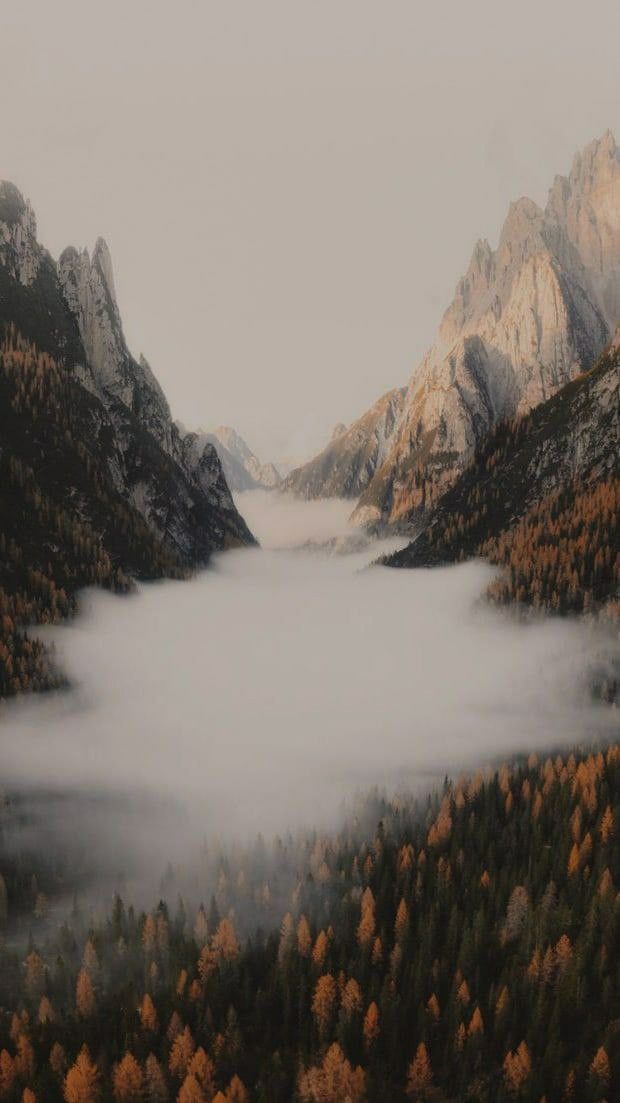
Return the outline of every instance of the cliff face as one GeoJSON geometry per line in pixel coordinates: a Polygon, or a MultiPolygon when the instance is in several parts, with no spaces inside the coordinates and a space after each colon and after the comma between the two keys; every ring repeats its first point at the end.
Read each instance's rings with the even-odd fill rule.
{"type": "Polygon", "coordinates": [[[115,293],[111,258],[105,242],[99,238],[92,255],[66,248],[57,265],[37,241],[35,216],[13,185],[0,184],[0,322],[5,327],[12,323],[16,330],[69,369],[72,381],[90,395],[92,419],[89,430],[100,443],[107,470],[117,493],[142,515],[152,532],[185,564],[204,563],[215,549],[252,542],[252,537],[234,505],[214,448],[191,433],[184,436],[173,422],[165,396],[145,358],[135,360],[127,348],[115,293]]]}
{"type": "Polygon", "coordinates": [[[286,486],[300,494],[329,497],[347,487],[350,495],[361,495],[352,518],[358,523],[399,522],[417,510],[426,511],[450,485],[497,421],[532,409],[593,364],[607,342],[620,314],[620,152],[610,132],[578,154],[568,177],[556,177],[544,210],[525,197],[511,204],[495,250],[484,239],[476,244],[470,263],[439,326],[436,339],[411,378],[399,416],[395,417],[381,448],[372,448],[374,422],[371,411],[359,420],[357,446],[351,454],[341,447],[342,438],[288,479],[286,486]],[[365,455],[364,478],[355,478],[357,457],[365,455]]]}
{"type": "Polygon", "coordinates": [[[485,241],[477,242],[469,268],[440,324],[437,338],[409,384],[403,420],[392,441],[386,460],[362,497],[353,517],[359,522],[386,520],[394,523],[413,510],[427,506],[419,491],[422,471],[433,501],[452,483],[476,447],[500,419],[524,413],[550,397],[568,381],[591,366],[607,342],[620,310],[620,152],[609,132],[576,156],[570,175],[556,178],[544,210],[527,198],[511,204],[496,251],[485,241]]]}
{"type": "MultiPolygon", "coordinates": [[[[526,415],[497,426],[452,485],[426,515],[424,529],[411,544],[387,559],[387,565],[405,567],[430,566],[497,551],[502,536],[509,537],[528,516],[537,519],[530,523],[523,569],[536,565],[536,540],[546,545],[546,558],[541,564],[541,586],[548,580],[545,573],[568,557],[569,540],[563,542],[559,522],[549,523],[545,504],[561,494],[562,514],[572,522],[573,501],[594,499],[595,487],[616,487],[620,472],[620,329],[594,367],[566,385],[526,415]]],[[[598,527],[579,518],[575,557],[585,562],[583,585],[576,590],[588,588],[606,568],[607,597],[615,594],[619,582],[614,532],[619,520],[611,508],[598,527]]]]}
{"type": "Polygon", "coordinates": [[[213,445],[219,457],[229,487],[234,491],[243,491],[259,488],[271,490],[280,486],[281,477],[276,467],[271,463],[261,463],[242,438],[233,428],[226,426],[219,426],[211,433],[201,434],[201,439],[213,445]]]}
{"type": "Polygon", "coordinates": [[[283,482],[282,489],[309,499],[327,497],[356,498],[363,492],[384,460],[391,439],[402,415],[405,398],[405,388],[386,393],[373,407],[347,429],[343,424],[337,426],[327,447],[316,457],[308,463],[292,471],[283,482]]]}

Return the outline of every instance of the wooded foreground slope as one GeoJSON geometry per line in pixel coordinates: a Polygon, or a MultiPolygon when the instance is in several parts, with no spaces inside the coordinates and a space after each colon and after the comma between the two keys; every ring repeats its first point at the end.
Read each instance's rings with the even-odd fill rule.
{"type": "MultiPolygon", "coordinates": [[[[149,914],[138,914],[117,896],[109,917],[96,923],[77,906],[60,930],[49,917],[57,895],[67,893],[67,880],[42,856],[3,857],[2,913],[10,928],[30,914],[31,941],[22,954],[0,948],[0,1098],[50,1103],[101,1100],[195,1103],[345,1103],[432,1100],[530,1101],[616,1099],[620,1081],[620,744],[599,752],[530,759],[455,782],[428,803],[370,798],[356,820],[337,835],[279,839],[270,851],[261,839],[250,852],[204,850],[192,889],[214,895],[207,911],[185,892],[172,909],[163,900],[149,914]],[[272,920],[279,901],[280,930],[272,920]]],[[[166,874],[166,893],[175,898],[183,883],[181,869],[166,874]]]]}

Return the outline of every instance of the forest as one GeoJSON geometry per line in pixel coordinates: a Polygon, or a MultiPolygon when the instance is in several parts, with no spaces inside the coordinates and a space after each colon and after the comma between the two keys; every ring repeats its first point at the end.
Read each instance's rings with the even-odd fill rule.
{"type": "Polygon", "coordinates": [[[224,851],[205,842],[197,868],[167,869],[151,910],[138,910],[117,894],[107,915],[81,902],[79,885],[67,906],[72,876],[51,854],[9,844],[19,809],[8,799],[3,807],[0,917],[5,932],[0,954],[0,1099],[15,1103],[166,1103],[383,1103],[388,1100],[597,1101],[617,1099],[620,1070],[620,744],[518,760],[445,783],[426,798],[369,796],[353,809],[340,831],[278,838],[224,851]]]}
{"type": "Polygon", "coordinates": [[[98,586],[122,593],[131,588],[131,578],[182,577],[185,570],[172,551],[155,537],[141,516],[120,497],[99,458],[94,425],[96,410],[89,406],[87,392],[77,384],[63,363],[24,340],[10,325],[0,346],[0,579],[0,698],[30,690],[52,689],[63,683],[63,674],[54,668],[53,657],[29,630],[32,626],[56,623],[75,612],[77,591],[86,586],[98,586]],[[76,489],[68,499],[66,489],[69,478],[76,489]]]}
{"type": "MultiPolygon", "coordinates": [[[[616,348],[604,353],[596,364],[528,413],[499,422],[480,444],[455,483],[447,490],[438,483],[436,474],[420,468],[412,477],[416,498],[427,507],[418,537],[406,548],[384,559],[390,566],[409,567],[449,564],[480,557],[501,568],[487,595],[494,602],[548,613],[601,615],[613,621],[617,616],[620,572],[620,475],[618,441],[620,350],[616,348]]],[[[412,511],[407,524],[415,526],[419,511],[412,511]]]]}

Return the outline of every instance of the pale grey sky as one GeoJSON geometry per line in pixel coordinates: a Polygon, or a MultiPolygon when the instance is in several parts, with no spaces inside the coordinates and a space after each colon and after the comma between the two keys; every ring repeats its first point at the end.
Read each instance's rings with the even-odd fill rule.
{"type": "Polygon", "coordinates": [[[178,0],[173,2],[23,0],[0,8],[1,177],[12,179],[36,207],[40,238],[56,256],[67,243],[91,248],[100,233],[109,242],[126,333],[134,353],[144,352],[165,388],[176,416],[189,425],[233,424],[265,460],[303,453],[321,444],[337,421],[351,421],[384,390],[404,383],[428,344],[478,236],[495,241],[509,200],[523,193],[543,202],[554,173],[568,171],[574,151],[610,126],[620,137],[620,5],[610,0],[422,2],[411,0],[178,0]]]}

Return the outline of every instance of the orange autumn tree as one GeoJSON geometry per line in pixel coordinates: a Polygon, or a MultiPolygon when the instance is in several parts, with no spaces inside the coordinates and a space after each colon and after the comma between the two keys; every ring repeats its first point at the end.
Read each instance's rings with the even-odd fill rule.
{"type": "Polygon", "coordinates": [[[14,1059],[5,1048],[0,1053],[0,1098],[4,1099],[11,1096],[17,1077],[14,1059]]]}
{"type": "Polygon", "coordinates": [[[507,1091],[511,1094],[517,1096],[522,1090],[530,1076],[532,1070],[530,1053],[526,1043],[522,1041],[515,1052],[510,1051],[505,1058],[503,1067],[504,1071],[504,1079],[507,1091]]]}
{"type": "Polygon", "coordinates": [[[145,1081],[146,1097],[149,1103],[168,1103],[169,1099],[168,1089],[163,1071],[156,1057],[152,1053],[147,1056],[145,1063],[145,1081]]]}
{"type": "Polygon", "coordinates": [[[185,1078],[179,1090],[177,1097],[177,1103],[209,1103],[203,1090],[196,1078],[189,1073],[185,1078]]]}
{"type": "Polygon", "coordinates": [[[312,939],[309,925],[304,915],[302,915],[297,926],[297,943],[298,953],[303,957],[308,957],[310,953],[312,945],[312,939]]]}
{"type": "Polygon", "coordinates": [[[433,1074],[431,1064],[426,1045],[422,1042],[418,1046],[414,1057],[408,1069],[406,1092],[414,1099],[426,1099],[433,1085],[433,1074]]]}
{"type": "Polygon", "coordinates": [[[250,1097],[242,1080],[235,1074],[232,1078],[226,1091],[226,1099],[227,1103],[250,1103],[250,1097]]]}
{"type": "Polygon", "coordinates": [[[156,1010],[152,998],[147,992],[143,998],[139,1012],[141,1024],[144,1030],[150,1031],[154,1033],[158,1030],[158,1022],[156,1010]]]}
{"type": "Polygon", "coordinates": [[[354,1069],[344,1055],[340,1046],[335,1042],[328,1049],[321,1065],[309,1068],[300,1074],[298,1082],[299,1094],[304,1103],[345,1103],[362,1103],[365,1098],[365,1073],[359,1065],[354,1069]]]}
{"type": "Polygon", "coordinates": [[[76,1007],[80,1016],[84,1018],[89,1018],[94,1014],[95,1008],[95,996],[92,981],[89,972],[85,969],[81,969],[78,975],[76,986],[76,1007]]]}
{"type": "Polygon", "coordinates": [[[312,1001],[312,1010],[320,1036],[325,1037],[329,1029],[334,1009],[337,993],[336,982],[331,974],[324,974],[317,981],[312,1001]]]}
{"type": "Polygon", "coordinates": [[[96,1065],[92,1062],[88,1048],[83,1046],[73,1066],[69,1069],[64,1082],[63,1096],[66,1103],[98,1103],[100,1096],[99,1072],[96,1065]]]}
{"type": "Polygon", "coordinates": [[[176,1036],[173,1042],[169,1058],[169,1068],[171,1073],[180,1079],[185,1076],[189,1064],[195,1052],[195,1044],[189,1026],[185,1026],[184,1030],[176,1036]]]}
{"type": "Polygon", "coordinates": [[[380,1030],[379,1019],[379,1011],[376,1002],[372,1001],[369,1005],[364,1019],[363,1028],[363,1034],[365,1046],[369,1050],[373,1047],[379,1035],[380,1030]]]}
{"type": "Polygon", "coordinates": [[[366,888],[362,896],[361,903],[361,916],[357,931],[358,942],[363,949],[367,948],[372,942],[374,937],[376,924],[375,917],[375,903],[373,895],[370,888],[366,888]]]}
{"type": "Polygon", "coordinates": [[[122,1059],[120,1063],[115,1066],[113,1073],[113,1087],[115,1100],[119,1103],[141,1103],[144,1090],[144,1075],[139,1063],[131,1053],[127,1052],[122,1059]]]}

